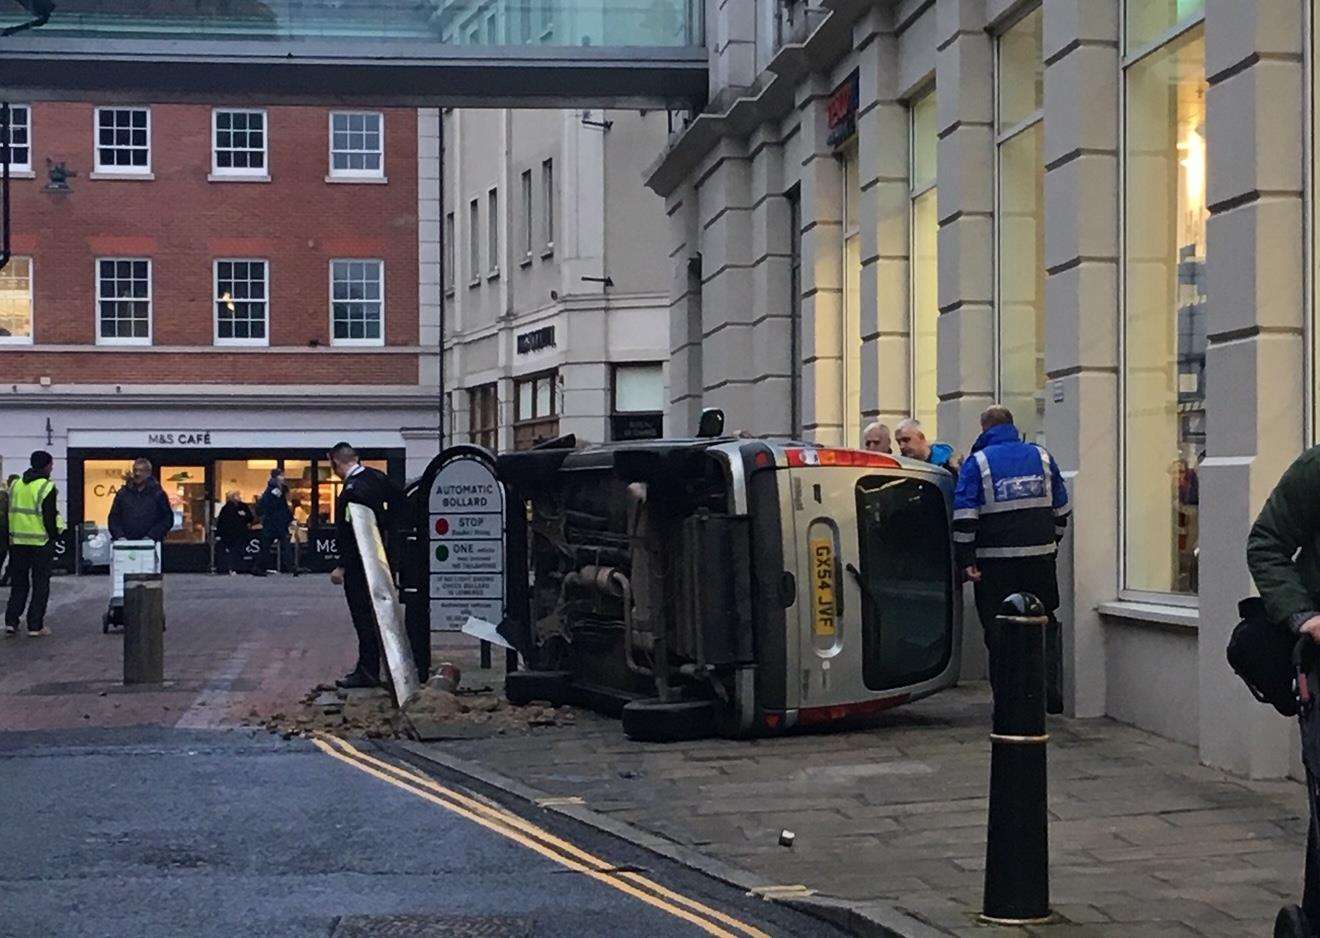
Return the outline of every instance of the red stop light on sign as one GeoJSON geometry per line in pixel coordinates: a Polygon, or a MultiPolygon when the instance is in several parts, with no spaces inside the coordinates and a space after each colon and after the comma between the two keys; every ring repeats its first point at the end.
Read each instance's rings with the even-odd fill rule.
{"type": "Polygon", "coordinates": [[[444,518],[438,518],[435,523],[435,531],[437,535],[442,536],[446,535],[449,531],[450,528],[448,520],[444,518]]]}

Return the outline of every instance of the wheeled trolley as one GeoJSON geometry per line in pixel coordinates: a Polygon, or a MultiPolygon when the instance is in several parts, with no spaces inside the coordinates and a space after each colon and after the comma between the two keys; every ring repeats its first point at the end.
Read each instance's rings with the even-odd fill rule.
{"type": "Polygon", "coordinates": [[[161,572],[161,552],[159,543],[151,540],[119,540],[112,543],[110,570],[111,580],[111,594],[107,609],[103,615],[103,634],[108,633],[112,627],[122,628],[124,623],[124,586],[126,574],[155,574],[161,572]]]}

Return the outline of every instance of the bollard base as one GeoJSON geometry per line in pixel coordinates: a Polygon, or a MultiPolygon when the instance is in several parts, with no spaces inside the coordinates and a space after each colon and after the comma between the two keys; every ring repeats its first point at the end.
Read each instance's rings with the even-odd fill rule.
{"type": "Polygon", "coordinates": [[[1045,916],[1034,918],[1003,918],[990,916],[983,914],[977,916],[977,922],[981,925],[1014,927],[1052,924],[1060,921],[1059,915],[1052,912],[1045,916]]]}

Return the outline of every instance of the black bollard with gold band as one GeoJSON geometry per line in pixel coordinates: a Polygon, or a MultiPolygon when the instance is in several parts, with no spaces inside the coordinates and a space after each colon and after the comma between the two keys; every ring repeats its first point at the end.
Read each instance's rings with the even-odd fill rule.
{"type": "Polygon", "coordinates": [[[1037,597],[1019,592],[1005,599],[997,617],[998,647],[994,663],[994,703],[985,885],[982,922],[1015,926],[1049,920],[1048,826],[1047,809],[1047,740],[1045,717],[1045,673],[1044,646],[1047,613],[1037,597]]]}

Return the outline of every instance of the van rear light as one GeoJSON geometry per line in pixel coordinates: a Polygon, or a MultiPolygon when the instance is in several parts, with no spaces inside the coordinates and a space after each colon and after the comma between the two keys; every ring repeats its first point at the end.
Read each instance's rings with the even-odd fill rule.
{"type": "Polygon", "coordinates": [[[753,456],[753,464],[756,469],[774,468],[774,457],[768,450],[760,450],[753,456]]]}
{"type": "Polygon", "coordinates": [[[900,468],[900,463],[892,457],[884,454],[861,450],[838,448],[790,448],[786,452],[789,467],[800,467],[837,466],[875,468],[900,468]]]}
{"type": "Polygon", "coordinates": [[[774,712],[766,712],[763,716],[765,726],[769,729],[774,730],[780,727],[782,720],[782,714],[774,712]]]}
{"type": "Polygon", "coordinates": [[[821,725],[853,718],[858,718],[876,714],[901,705],[908,701],[909,695],[903,694],[898,696],[857,703],[801,709],[798,713],[798,725],[821,725]]]}

